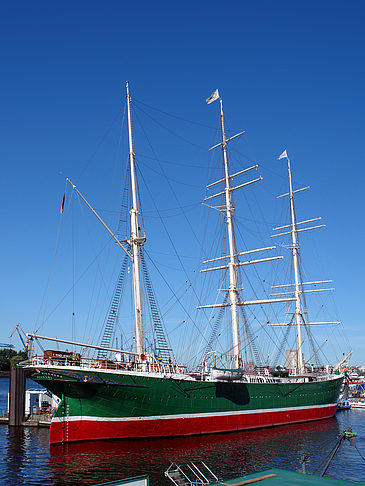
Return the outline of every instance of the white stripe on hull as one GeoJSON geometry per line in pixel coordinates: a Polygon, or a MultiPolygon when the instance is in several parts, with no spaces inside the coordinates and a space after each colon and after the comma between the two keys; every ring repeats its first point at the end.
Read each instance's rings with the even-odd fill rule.
{"type": "Polygon", "coordinates": [[[217,412],[212,412],[192,414],[161,415],[156,416],[116,417],[81,416],[56,417],[52,418],[52,422],[63,422],[64,420],[71,421],[79,421],[83,420],[88,421],[93,421],[100,422],[100,421],[117,422],[143,420],[160,420],[192,418],[200,418],[237,415],[258,414],[262,414],[280,412],[289,412],[293,411],[317,409],[336,406],[338,404],[334,403],[332,404],[318,405],[282,408],[264,409],[258,409],[237,411],[217,412]]]}

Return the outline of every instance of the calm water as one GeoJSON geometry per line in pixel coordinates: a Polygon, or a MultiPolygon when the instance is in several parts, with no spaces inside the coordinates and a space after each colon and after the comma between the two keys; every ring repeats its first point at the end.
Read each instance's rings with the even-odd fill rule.
{"type": "MultiPolygon", "coordinates": [[[[307,473],[319,474],[323,460],[333,447],[339,434],[350,425],[358,433],[357,448],[365,458],[365,409],[339,412],[334,419],[301,425],[294,425],[256,431],[201,437],[147,440],[91,442],[48,447],[48,429],[26,428],[10,428],[5,425],[0,425],[0,485],[90,485],[94,483],[149,473],[151,486],[172,484],[162,475],[172,461],[180,463],[203,460],[220,478],[225,479],[271,467],[277,467],[292,470],[300,470],[299,458],[308,454],[307,473]]],[[[365,483],[365,463],[356,449],[345,441],[325,476],[356,481],[365,483]]],[[[8,379],[0,379],[0,408],[5,407],[8,388],[8,379]]]]}

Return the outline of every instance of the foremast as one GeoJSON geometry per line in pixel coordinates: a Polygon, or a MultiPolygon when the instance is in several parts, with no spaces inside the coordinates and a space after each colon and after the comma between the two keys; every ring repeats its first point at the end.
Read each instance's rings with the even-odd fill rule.
{"type": "Polygon", "coordinates": [[[131,257],[133,273],[134,306],[135,324],[136,335],[135,338],[135,346],[136,352],[140,357],[144,352],[143,321],[142,309],[141,286],[141,282],[140,255],[141,247],[145,241],[145,237],[140,237],[139,213],[138,207],[136,170],[135,157],[133,142],[131,108],[131,99],[129,91],[129,83],[127,80],[126,85],[126,90],[128,121],[129,155],[131,181],[132,199],[132,207],[129,212],[130,216],[131,233],[128,242],[131,248],[131,257]]]}
{"type": "MultiPolygon", "coordinates": [[[[72,188],[80,197],[110,235],[118,246],[122,249],[132,264],[134,303],[135,327],[135,352],[118,349],[103,345],[98,346],[62,340],[34,334],[28,334],[29,337],[36,339],[42,339],[93,348],[104,352],[108,351],[121,353],[132,356],[136,356],[136,361],[140,363],[144,361],[146,352],[144,341],[145,341],[143,325],[145,316],[142,310],[142,298],[141,285],[145,283],[147,291],[147,295],[150,302],[156,340],[158,344],[156,348],[160,354],[158,358],[159,361],[167,360],[171,365],[173,356],[169,353],[172,351],[165,338],[158,309],[155,301],[152,287],[146,270],[144,267],[144,260],[142,251],[142,247],[146,240],[145,234],[141,235],[141,213],[139,199],[135,157],[133,139],[131,108],[131,99],[129,91],[129,83],[126,82],[127,115],[128,121],[129,162],[130,164],[130,179],[132,195],[131,207],[129,211],[130,217],[130,234],[129,239],[123,240],[116,236],[69,178],[65,179],[71,184],[72,188]]],[[[105,328],[104,335],[109,334],[110,341],[111,330],[110,326],[105,328]]],[[[111,314],[116,311],[111,307],[111,314]]],[[[114,295],[113,302],[116,300],[116,295],[114,295]]],[[[151,358],[156,359],[152,353],[151,358]]],[[[109,320],[107,320],[107,327],[109,324],[109,320]]]]}

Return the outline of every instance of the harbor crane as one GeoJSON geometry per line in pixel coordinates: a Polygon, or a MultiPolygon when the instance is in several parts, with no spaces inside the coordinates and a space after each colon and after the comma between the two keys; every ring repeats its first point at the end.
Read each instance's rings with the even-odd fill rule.
{"type": "Polygon", "coordinates": [[[341,359],[334,367],[333,370],[334,372],[340,369],[341,365],[352,355],[352,349],[348,354],[341,359]]]}
{"type": "Polygon", "coordinates": [[[14,347],[14,345],[12,344],[4,343],[0,343],[0,348],[3,349],[13,349],[14,347]]]}
{"type": "Polygon", "coordinates": [[[10,336],[11,338],[15,332],[17,332],[22,343],[24,348],[24,351],[28,351],[29,349],[29,345],[28,347],[29,342],[29,338],[27,338],[26,334],[19,324],[17,324],[14,329],[10,336]],[[23,334],[26,341],[24,341],[22,334],[23,334]]]}

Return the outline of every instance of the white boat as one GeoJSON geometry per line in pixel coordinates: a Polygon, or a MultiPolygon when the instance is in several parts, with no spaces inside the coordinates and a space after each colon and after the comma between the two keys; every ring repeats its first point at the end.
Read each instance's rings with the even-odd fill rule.
{"type": "Polygon", "coordinates": [[[350,398],[349,402],[352,408],[357,408],[364,409],[365,411],[365,399],[353,399],[355,398],[351,399],[350,398]]]}

